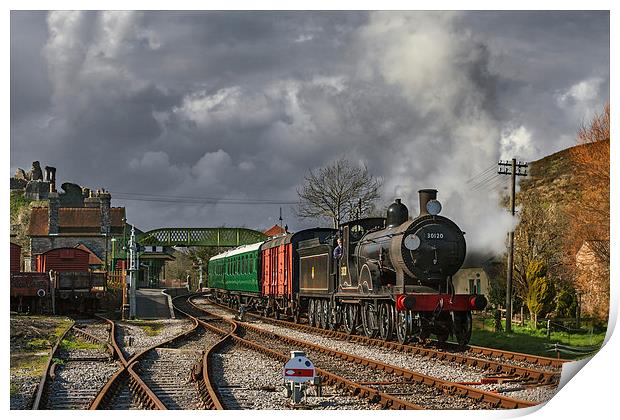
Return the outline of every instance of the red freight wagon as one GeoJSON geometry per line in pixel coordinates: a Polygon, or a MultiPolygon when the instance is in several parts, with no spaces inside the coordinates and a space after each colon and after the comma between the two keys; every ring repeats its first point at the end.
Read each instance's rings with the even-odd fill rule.
{"type": "Polygon", "coordinates": [[[298,242],[313,238],[335,237],[337,231],[333,229],[323,228],[306,229],[293,234],[288,234],[274,238],[263,243],[260,249],[261,259],[260,278],[262,295],[268,297],[270,301],[268,305],[272,307],[277,306],[282,313],[288,308],[299,290],[299,266],[297,254],[298,242]]]}
{"type": "Polygon", "coordinates": [[[56,248],[36,256],[36,266],[38,272],[48,272],[51,270],[58,272],[89,272],[89,252],[76,248],[56,248]]]}
{"type": "Polygon", "coordinates": [[[290,234],[278,237],[264,243],[261,247],[261,268],[262,272],[260,278],[262,282],[261,289],[263,295],[274,297],[291,297],[293,292],[292,287],[292,275],[293,271],[292,260],[292,249],[291,238],[295,235],[290,234]]]}
{"type": "Polygon", "coordinates": [[[21,246],[17,244],[10,242],[10,273],[16,273],[21,271],[21,246]]]}

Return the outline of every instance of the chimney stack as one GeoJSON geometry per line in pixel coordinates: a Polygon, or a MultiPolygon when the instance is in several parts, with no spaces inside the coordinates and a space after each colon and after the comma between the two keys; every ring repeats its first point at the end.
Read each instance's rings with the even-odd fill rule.
{"type": "Polygon", "coordinates": [[[423,189],[418,191],[419,195],[420,209],[420,213],[418,217],[429,214],[427,210],[427,203],[431,200],[435,200],[437,196],[437,190],[433,189],[423,189]]]}
{"type": "Polygon", "coordinates": [[[49,187],[49,191],[52,192],[57,192],[56,187],[56,176],[55,178],[56,169],[55,167],[45,166],[45,181],[50,183],[49,187]]]}
{"type": "Polygon", "coordinates": [[[108,234],[111,232],[111,210],[110,212],[111,204],[111,194],[103,189],[98,194],[100,203],[101,221],[101,233],[108,234]]]}
{"type": "Polygon", "coordinates": [[[51,178],[50,180],[51,184],[51,188],[53,192],[56,192],[56,168],[54,167],[49,167],[50,171],[51,178]]]}
{"type": "Polygon", "coordinates": [[[56,192],[50,192],[48,196],[49,201],[48,216],[48,234],[59,234],[59,209],[60,205],[59,194],[56,192]]]}
{"type": "Polygon", "coordinates": [[[96,208],[100,207],[100,201],[99,197],[95,196],[93,193],[93,191],[89,190],[88,193],[88,197],[84,199],[84,207],[91,208],[96,208]]]}

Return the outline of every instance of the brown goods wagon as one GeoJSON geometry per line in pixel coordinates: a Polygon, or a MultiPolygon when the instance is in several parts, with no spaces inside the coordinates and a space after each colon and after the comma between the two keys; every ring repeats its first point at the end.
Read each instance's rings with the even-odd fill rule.
{"type": "Polygon", "coordinates": [[[76,248],[56,248],[36,256],[37,268],[37,272],[48,272],[51,270],[58,272],[89,272],[89,253],[84,250],[76,248]]]}
{"type": "Polygon", "coordinates": [[[48,295],[50,290],[50,280],[47,273],[29,272],[24,272],[20,273],[12,273],[10,276],[10,289],[11,297],[16,297],[20,296],[29,297],[43,297],[48,295]]]}
{"type": "Polygon", "coordinates": [[[57,287],[59,290],[80,289],[87,289],[89,290],[94,288],[104,290],[106,283],[106,274],[103,272],[58,272],[56,276],[57,287]]]}
{"type": "Polygon", "coordinates": [[[17,273],[21,271],[21,246],[17,244],[10,242],[10,273],[17,273]]]}
{"type": "Polygon", "coordinates": [[[293,234],[287,234],[267,241],[260,247],[261,261],[261,270],[260,277],[262,294],[271,297],[285,297],[290,298],[293,294],[299,292],[299,259],[297,255],[297,249],[300,241],[316,238],[330,243],[334,241],[337,230],[326,228],[315,228],[300,231],[293,234]]]}

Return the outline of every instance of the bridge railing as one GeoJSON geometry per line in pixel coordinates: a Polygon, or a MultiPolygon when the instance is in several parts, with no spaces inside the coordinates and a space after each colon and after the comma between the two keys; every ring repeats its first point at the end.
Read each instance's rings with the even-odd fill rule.
{"type": "Polygon", "coordinates": [[[155,246],[202,246],[225,247],[232,247],[251,244],[264,240],[267,237],[261,232],[250,229],[242,228],[161,228],[146,232],[138,236],[137,241],[140,245],[155,246]]]}

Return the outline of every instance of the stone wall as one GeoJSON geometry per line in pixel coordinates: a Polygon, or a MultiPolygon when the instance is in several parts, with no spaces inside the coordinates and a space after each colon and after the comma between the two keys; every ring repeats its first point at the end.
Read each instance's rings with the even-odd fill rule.
{"type": "Polygon", "coordinates": [[[41,180],[33,180],[27,182],[25,189],[25,197],[32,200],[40,200],[47,199],[50,189],[50,182],[41,180]]]}

